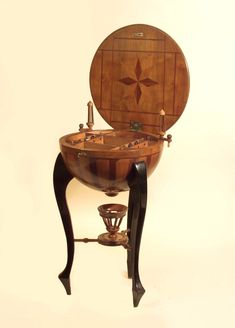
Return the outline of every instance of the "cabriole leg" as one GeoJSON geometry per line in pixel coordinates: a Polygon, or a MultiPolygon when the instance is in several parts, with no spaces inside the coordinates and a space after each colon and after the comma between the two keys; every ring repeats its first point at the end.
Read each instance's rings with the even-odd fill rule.
{"type": "Polygon", "coordinates": [[[142,285],[139,274],[139,254],[141,239],[145,216],[147,201],[147,180],[146,167],[145,162],[140,162],[133,165],[133,170],[130,181],[129,205],[128,218],[128,224],[131,230],[130,233],[130,245],[131,249],[128,253],[127,261],[128,265],[128,276],[132,277],[132,281],[133,301],[134,307],[138,306],[139,302],[145,291],[142,285]]]}
{"type": "MultiPolygon", "coordinates": [[[[128,210],[127,221],[127,229],[128,233],[127,234],[129,241],[129,245],[131,245],[131,229],[132,225],[133,209],[133,187],[129,192],[128,210]]],[[[127,266],[128,278],[132,278],[132,249],[131,247],[127,249],[127,266]]]]}
{"type": "Polygon", "coordinates": [[[59,154],[56,160],[54,168],[53,180],[54,184],[54,190],[57,203],[61,217],[66,237],[67,247],[67,262],[65,267],[63,271],[59,274],[59,278],[62,283],[63,284],[68,295],[72,294],[71,293],[70,278],[70,274],[73,262],[74,254],[74,238],[72,224],[68,207],[66,199],[66,189],[68,184],[73,177],[68,171],[65,165],[61,154],[59,154]]]}

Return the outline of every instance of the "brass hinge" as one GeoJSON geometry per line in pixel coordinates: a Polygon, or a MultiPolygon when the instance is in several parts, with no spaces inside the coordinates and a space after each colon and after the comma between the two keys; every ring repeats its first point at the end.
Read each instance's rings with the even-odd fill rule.
{"type": "Polygon", "coordinates": [[[142,128],[142,123],[135,121],[130,121],[130,126],[131,130],[136,131],[140,131],[142,128]]]}

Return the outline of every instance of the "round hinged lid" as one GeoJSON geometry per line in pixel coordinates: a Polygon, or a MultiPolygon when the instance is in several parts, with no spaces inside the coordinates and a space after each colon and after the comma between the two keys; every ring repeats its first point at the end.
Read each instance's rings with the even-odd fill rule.
{"type": "Polygon", "coordinates": [[[178,119],[184,110],[187,100],[189,92],[189,74],[186,61],[181,49],[173,39],[164,32],[154,27],[147,25],[138,24],[124,27],[114,32],[103,41],[96,52],[91,65],[90,76],[90,87],[94,103],[99,112],[108,124],[115,129],[125,129],[129,127],[131,122],[139,122],[142,130],[156,134],[160,132],[160,112],[163,108],[165,115],[164,124],[167,131],[178,119]]]}

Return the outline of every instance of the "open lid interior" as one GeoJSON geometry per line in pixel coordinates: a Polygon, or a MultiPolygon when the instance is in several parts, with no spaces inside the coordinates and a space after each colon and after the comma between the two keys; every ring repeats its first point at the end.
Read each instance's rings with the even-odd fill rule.
{"type": "Polygon", "coordinates": [[[92,97],[95,105],[99,112],[107,123],[115,129],[127,129],[131,122],[137,122],[141,124],[141,130],[157,134],[160,132],[160,112],[163,108],[165,115],[164,124],[167,131],[178,119],[181,115],[185,107],[188,98],[189,90],[189,74],[186,61],[181,49],[171,37],[162,31],[152,26],[138,24],[124,27],[114,32],[103,41],[96,52],[91,65],[90,76],[90,85],[92,97]]]}

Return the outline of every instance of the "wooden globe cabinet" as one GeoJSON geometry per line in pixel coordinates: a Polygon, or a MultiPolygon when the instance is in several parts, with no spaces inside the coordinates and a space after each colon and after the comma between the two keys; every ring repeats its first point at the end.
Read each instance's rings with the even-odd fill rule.
{"type": "Polygon", "coordinates": [[[108,130],[94,130],[93,109],[93,103],[88,101],[88,120],[86,129],[82,123],[78,132],[66,135],[60,138],[59,142],[61,151],[57,158],[54,169],[54,189],[57,202],[64,228],[67,244],[67,263],[59,278],[65,287],[67,294],[71,294],[70,277],[74,254],[74,242],[95,242],[107,246],[123,246],[127,251],[127,263],[128,277],[132,279],[133,305],[137,306],[145,291],[142,285],[139,274],[139,253],[147,201],[147,178],[155,169],[160,159],[165,141],[169,145],[172,140],[171,134],[166,135],[166,131],[177,121],[185,108],[189,92],[189,75],[186,61],[181,49],[169,35],[155,27],[140,24],[124,27],[114,32],[105,39],[99,47],[93,58],[90,71],[90,87],[94,105],[104,119],[112,128],[108,130]],[[106,232],[99,235],[97,239],[86,238],[80,239],[74,238],[73,229],[65,194],[68,183],[74,178],[89,187],[103,192],[110,197],[114,197],[120,192],[129,191],[128,207],[113,202],[99,206],[98,210],[106,228],[106,232]],[[124,231],[120,231],[120,225],[127,212],[127,226],[124,231]]]}

